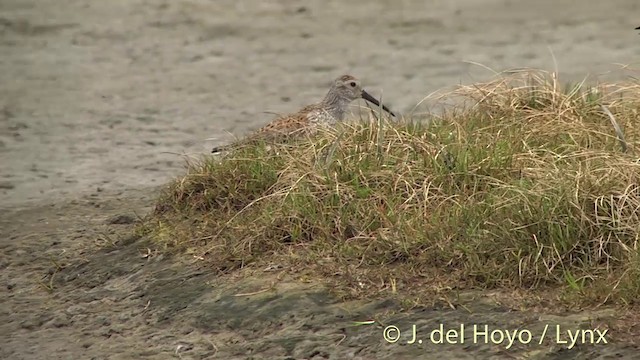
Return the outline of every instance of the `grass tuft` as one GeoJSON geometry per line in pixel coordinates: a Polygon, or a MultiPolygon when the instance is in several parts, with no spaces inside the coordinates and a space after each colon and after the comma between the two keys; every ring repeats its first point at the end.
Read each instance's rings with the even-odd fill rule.
{"type": "Polygon", "coordinates": [[[586,86],[580,83],[562,87],[554,75],[541,72],[527,72],[500,78],[492,82],[461,87],[441,99],[457,103],[422,121],[412,119],[395,122],[372,119],[327,130],[303,142],[284,144],[259,144],[241,149],[222,158],[207,157],[190,166],[186,174],[168,186],[144,226],[164,248],[191,253],[220,271],[274,263],[335,284],[346,296],[364,296],[387,292],[414,293],[430,289],[560,289],[560,299],[589,303],[633,303],[640,295],[640,163],[639,84],[586,86]],[[612,122],[625,132],[621,139],[612,122]]]}

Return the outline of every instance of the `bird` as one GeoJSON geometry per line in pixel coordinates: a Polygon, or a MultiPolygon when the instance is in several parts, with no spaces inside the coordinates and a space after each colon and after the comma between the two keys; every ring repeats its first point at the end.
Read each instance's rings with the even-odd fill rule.
{"type": "Polygon", "coordinates": [[[285,139],[313,134],[320,127],[333,125],[344,120],[349,104],[354,101],[361,98],[381,108],[392,116],[396,117],[393,112],[363,89],[359,80],[351,75],[343,75],[334,80],[329,90],[321,102],[305,106],[297,112],[277,117],[269,123],[244,139],[237,143],[215,147],[211,152],[215,154],[227,151],[240,145],[262,140],[272,140],[285,139]]]}

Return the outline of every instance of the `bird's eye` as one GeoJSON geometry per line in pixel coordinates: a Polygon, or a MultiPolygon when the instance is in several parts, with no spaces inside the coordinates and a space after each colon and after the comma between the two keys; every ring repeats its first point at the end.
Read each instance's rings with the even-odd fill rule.
{"type": "Polygon", "coordinates": [[[350,81],[350,86],[352,87],[356,87],[356,82],[352,81],[351,83],[350,81]]]}

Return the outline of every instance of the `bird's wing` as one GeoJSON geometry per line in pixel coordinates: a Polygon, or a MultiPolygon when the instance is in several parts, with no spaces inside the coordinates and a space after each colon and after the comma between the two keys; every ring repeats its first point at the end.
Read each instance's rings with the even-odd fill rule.
{"type": "Polygon", "coordinates": [[[300,112],[288,115],[278,117],[252,134],[241,140],[231,144],[217,147],[212,150],[212,153],[216,153],[225,152],[262,141],[277,142],[286,140],[290,138],[300,136],[306,133],[310,125],[310,121],[306,115],[308,112],[308,107],[302,109],[300,112]]]}

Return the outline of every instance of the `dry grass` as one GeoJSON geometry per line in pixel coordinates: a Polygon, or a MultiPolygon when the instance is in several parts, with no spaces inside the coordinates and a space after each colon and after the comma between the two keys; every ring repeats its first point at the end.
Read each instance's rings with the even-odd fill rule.
{"type": "Polygon", "coordinates": [[[266,146],[262,144],[238,150],[222,159],[208,157],[190,166],[186,175],[172,183],[160,197],[154,214],[146,220],[145,229],[165,248],[189,252],[221,272],[243,267],[278,264],[307,278],[330,282],[346,296],[398,293],[433,297],[433,291],[468,289],[524,289],[535,292],[557,289],[558,299],[587,303],[634,303],[640,294],[640,123],[640,84],[561,87],[552,73],[528,72],[501,78],[493,82],[462,87],[439,100],[457,103],[437,115],[429,115],[427,119],[398,122],[369,120],[322,133],[304,142],[266,146]],[[612,122],[625,132],[623,139],[614,129],[612,122]]]}

